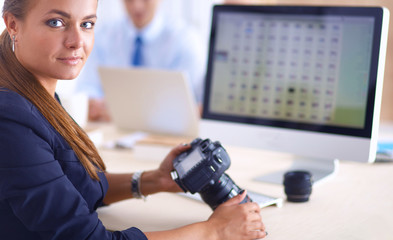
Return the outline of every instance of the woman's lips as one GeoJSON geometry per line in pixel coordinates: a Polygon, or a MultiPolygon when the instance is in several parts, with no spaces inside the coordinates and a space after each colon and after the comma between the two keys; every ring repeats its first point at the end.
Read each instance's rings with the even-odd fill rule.
{"type": "Polygon", "coordinates": [[[73,66],[79,64],[81,61],[81,57],[65,57],[63,58],[58,58],[58,60],[68,65],[72,65],[73,66]]]}

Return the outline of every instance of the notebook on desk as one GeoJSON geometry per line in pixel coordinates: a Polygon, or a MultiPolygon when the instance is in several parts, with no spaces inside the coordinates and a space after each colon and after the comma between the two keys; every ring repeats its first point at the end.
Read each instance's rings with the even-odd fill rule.
{"type": "Polygon", "coordinates": [[[143,131],[147,133],[191,137],[198,137],[198,132],[199,116],[197,104],[190,86],[185,75],[181,72],[175,71],[143,69],[106,67],[100,67],[99,71],[107,105],[114,124],[120,129],[135,131],[143,131]]]}

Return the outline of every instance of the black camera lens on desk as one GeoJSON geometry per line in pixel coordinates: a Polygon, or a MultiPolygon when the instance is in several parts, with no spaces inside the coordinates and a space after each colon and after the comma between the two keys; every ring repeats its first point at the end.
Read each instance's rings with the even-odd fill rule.
{"type": "Polygon", "coordinates": [[[285,192],[287,196],[287,200],[291,202],[307,202],[309,199],[310,195],[312,191],[312,186],[313,182],[311,173],[306,171],[291,171],[284,174],[284,184],[285,192]]]}

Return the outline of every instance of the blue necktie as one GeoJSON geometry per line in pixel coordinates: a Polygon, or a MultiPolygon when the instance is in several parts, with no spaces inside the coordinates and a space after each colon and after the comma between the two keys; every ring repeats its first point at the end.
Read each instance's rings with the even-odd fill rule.
{"type": "Polygon", "coordinates": [[[132,65],[135,66],[141,66],[143,64],[142,51],[142,46],[143,44],[141,36],[138,35],[135,39],[135,45],[134,52],[132,58],[132,65]]]}

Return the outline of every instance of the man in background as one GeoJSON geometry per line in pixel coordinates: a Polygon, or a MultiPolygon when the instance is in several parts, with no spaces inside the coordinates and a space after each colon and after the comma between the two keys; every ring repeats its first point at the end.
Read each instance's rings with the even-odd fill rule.
{"type": "Polygon", "coordinates": [[[109,23],[104,23],[96,29],[95,41],[95,46],[76,84],[76,91],[86,93],[89,97],[89,119],[93,121],[108,121],[110,118],[105,106],[103,91],[100,82],[98,71],[98,66],[108,66],[125,67],[130,66],[157,69],[163,69],[183,71],[187,74],[196,97],[197,102],[201,103],[202,97],[202,91],[205,68],[205,56],[203,52],[203,47],[200,40],[194,32],[181,21],[174,21],[159,10],[160,0],[123,0],[127,16],[116,21],[112,21],[109,23]]]}

